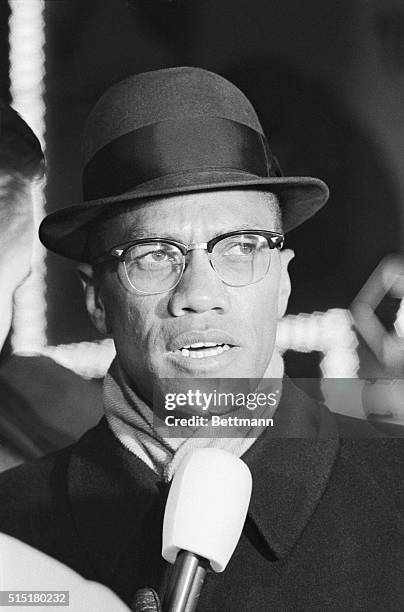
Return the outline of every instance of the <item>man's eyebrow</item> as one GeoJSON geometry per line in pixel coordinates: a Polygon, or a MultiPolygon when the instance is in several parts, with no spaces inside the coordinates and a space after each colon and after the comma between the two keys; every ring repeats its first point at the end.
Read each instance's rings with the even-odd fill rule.
{"type": "Polygon", "coordinates": [[[127,232],[127,236],[128,240],[133,240],[145,238],[163,237],[163,235],[159,233],[143,228],[134,227],[134,228],[128,230],[127,232]]]}
{"type": "Polygon", "coordinates": [[[212,238],[225,234],[233,232],[243,231],[262,230],[268,229],[261,223],[243,223],[245,224],[236,225],[231,228],[222,228],[218,229],[216,228],[212,238]]]}
{"type": "Polygon", "coordinates": [[[234,227],[230,230],[229,229],[225,230],[224,228],[222,232],[219,233],[225,233],[231,231],[249,230],[256,229],[265,229],[261,227],[263,225],[260,223],[245,223],[234,227]]]}
{"type": "MultiPolygon", "coordinates": [[[[164,231],[158,232],[143,228],[135,227],[128,231],[128,240],[132,240],[147,238],[160,238],[175,239],[181,241],[184,237],[178,232],[170,232],[164,231]]],[[[259,229],[267,229],[262,227],[262,224],[244,223],[245,224],[236,225],[230,228],[228,227],[216,228],[212,236],[213,237],[232,232],[237,231],[259,229]]]]}

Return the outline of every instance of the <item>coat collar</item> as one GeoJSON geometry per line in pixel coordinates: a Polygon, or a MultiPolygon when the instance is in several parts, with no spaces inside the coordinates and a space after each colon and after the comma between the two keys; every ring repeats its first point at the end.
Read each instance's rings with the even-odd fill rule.
{"type": "MultiPolygon", "coordinates": [[[[336,422],[326,407],[311,400],[287,379],[284,384],[281,402],[274,416],[274,427],[267,430],[243,456],[253,475],[253,491],[249,515],[272,554],[281,559],[290,552],[313,513],[326,487],[338,450],[338,438],[336,422]]],[[[119,443],[103,419],[97,427],[87,433],[73,448],[68,470],[68,489],[73,515],[78,533],[87,551],[90,565],[93,569],[94,577],[100,580],[110,577],[122,554],[144,524],[144,519],[150,511],[154,512],[158,501],[164,505],[168,489],[148,467],[119,443]]]]}

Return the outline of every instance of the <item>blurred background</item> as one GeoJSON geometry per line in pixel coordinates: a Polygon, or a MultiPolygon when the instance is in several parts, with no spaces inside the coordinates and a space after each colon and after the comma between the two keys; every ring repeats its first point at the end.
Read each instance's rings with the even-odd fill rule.
{"type": "MultiPolygon", "coordinates": [[[[367,332],[353,321],[361,309],[348,309],[369,279],[378,285],[370,306],[380,333],[401,344],[401,328],[397,327],[402,296],[372,274],[385,255],[401,254],[404,235],[404,6],[401,0],[342,0],[338,2],[281,0],[94,0],[0,0],[0,96],[15,106],[44,143],[48,167],[47,181],[36,201],[37,216],[80,201],[80,137],[86,117],[103,90],[130,74],[177,65],[194,65],[218,72],[238,85],[253,103],[285,174],[318,176],[328,183],[331,193],[330,202],[313,220],[288,235],[287,245],[297,251],[291,270],[293,291],[287,316],[280,327],[278,343],[284,354],[287,373],[303,378],[376,376],[392,374],[381,355],[366,339],[367,332]]],[[[113,355],[113,346],[99,338],[88,320],[73,262],[43,251],[38,243],[34,255],[34,275],[17,299],[11,346],[17,353],[40,353],[88,379],[101,377],[113,355]]]]}

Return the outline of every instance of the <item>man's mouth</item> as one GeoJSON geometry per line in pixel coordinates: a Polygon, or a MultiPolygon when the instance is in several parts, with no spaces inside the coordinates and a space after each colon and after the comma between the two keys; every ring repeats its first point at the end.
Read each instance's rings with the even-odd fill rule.
{"type": "Polygon", "coordinates": [[[211,330],[190,330],[179,334],[170,341],[168,345],[169,350],[172,356],[189,362],[192,360],[200,360],[198,364],[202,365],[202,360],[206,360],[206,363],[216,363],[215,358],[222,358],[228,359],[228,356],[225,358],[224,353],[230,354],[234,351],[231,349],[240,349],[239,344],[233,336],[222,330],[209,329],[211,330]]]}
{"type": "Polygon", "coordinates": [[[226,351],[230,351],[231,345],[223,343],[224,344],[219,344],[215,342],[196,342],[191,344],[187,344],[180,348],[175,351],[175,353],[180,354],[184,357],[189,357],[195,359],[200,359],[208,357],[214,357],[226,351]]]}

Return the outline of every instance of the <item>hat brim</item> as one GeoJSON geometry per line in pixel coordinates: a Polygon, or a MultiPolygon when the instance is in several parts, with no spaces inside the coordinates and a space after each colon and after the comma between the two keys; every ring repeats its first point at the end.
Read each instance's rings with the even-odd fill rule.
{"type": "Polygon", "coordinates": [[[315,214],[328,201],[329,191],[327,186],[321,179],[309,177],[259,177],[247,173],[231,171],[225,172],[204,171],[195,173],[188,173],[182,176],[170,175],[149,181],[124,194],[101,198],[65,208],[50,214],[42,221],[39,231],[40,240],[49,249],[68,258],[83,262],[89,261],[87,251],[88,237],[95,221],[109,209],[122,203],[150,198],[204,191],[241,188],[246,189],[256,188],[273,192],[278,198],[281,206],[284,233],[289,232],[315,214]]]}

